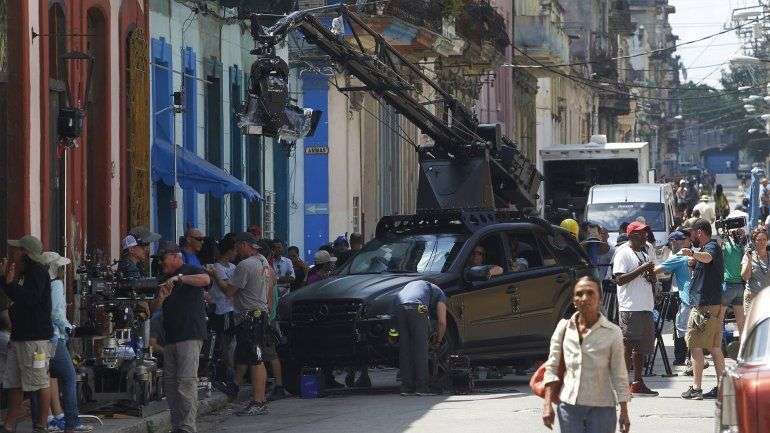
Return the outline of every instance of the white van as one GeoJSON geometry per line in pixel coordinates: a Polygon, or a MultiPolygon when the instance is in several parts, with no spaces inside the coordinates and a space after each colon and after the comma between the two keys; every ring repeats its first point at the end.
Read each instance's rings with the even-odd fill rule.
{"type": "Polygon", "coordinates": [[[607,229],[610,235],[609,243],[615,245],[620,225],[625,222],[629,223],[635,221],[639,217],[643,217],[647,225],[651,227],[658,247],[665,245],[674,225],[675,207],[675,199],[673,190],[670,184],[619,184],[615,185],[594,185],[589,191],[584,219],[598,223],[607,229]]]}

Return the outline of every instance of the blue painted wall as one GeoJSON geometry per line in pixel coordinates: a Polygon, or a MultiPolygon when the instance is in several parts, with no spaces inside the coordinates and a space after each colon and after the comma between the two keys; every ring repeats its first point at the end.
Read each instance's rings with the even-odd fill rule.
{"type": "MultiPolygon", "coordinates": [[[[152,143],[169,144],[173,142],[173,113],[170,107],[172,103],[172,64],[171,45],[166,42],[164,38],[152,38],[151,43],[152,69],[152,92],[153,130],[152,143]]],[[[156,230],[167,240],[173,240],[174,228],[174,210],[170,204],[173,199],[173,188],[159,181],[155,185],[155,199],[154,204],[156,215],[156,230]]]]}
{"type": "MultiPolygon", "coordinates": [[[[196,57],[195,53],[189,46],[182,50],[182,57],[184,64],[184,101],[183,128],[183,144],[184,148],[197,154],[197,100],[196,57]]],[[[184,209],[184,227],[197,226],[197,193],[192,190],[185,190],[183,193],[184,209]]]]}
{"type": "MultiPolygon", "coordinates": [[[[314,255],[320,246],[327,243],[329,238],[329,216],[328,211],[329,193],[328,154],[305,154],[304,159],[304,196],[305,200],[304,235],[304,258],[312,263],[314,255]]],[[[323,114],[314,135],[303,140],[305,148],[322,146],[328,148],[328,95],[329,87],[328,78],[319,74],[308,73],[302,76],[302,82],[304,94],[302,103],[305,107],[322,110],[323,114]]]]}

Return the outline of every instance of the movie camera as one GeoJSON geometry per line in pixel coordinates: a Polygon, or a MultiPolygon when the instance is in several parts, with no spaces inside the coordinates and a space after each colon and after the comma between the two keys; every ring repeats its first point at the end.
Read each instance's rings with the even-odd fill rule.
{"type": "Polygon", "coordinates": [[[77,270],[77,290],[75,296],[75,321],[78,325],[72,339],[71,348],[79,374],[79,397],[83,405],[95,405],[100,408],[117,404],[123,412],[134,412],[144,416],[164,410],[156,404],[163,398],[162,372],[149,346],[150,330],[150,311],[147,302],[154,298],[159,283],[156,278],[126,279],[103,261],[89,257],[83,261],[77,270]]]}

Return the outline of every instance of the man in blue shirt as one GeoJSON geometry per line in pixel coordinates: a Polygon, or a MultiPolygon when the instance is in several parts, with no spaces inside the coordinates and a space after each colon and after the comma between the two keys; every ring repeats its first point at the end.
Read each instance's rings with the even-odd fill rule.
{"type": "Polygon", "coordinates": [[[201,263],[198,256],[203,246],[203,242],[205,239],[201,231],[195,228],[190,228],[185,232],[184,245],[182,245],[182,252],[184,263],[191,266],[202,267],[201,263]]]}
{"type": "Polygon", "coordinates": [[[396,313],[399,330],[399,357],[402,383],[401,390],[401,396],[416,395],[430,395],[428,388],[428,365],[430,326],[430,319],[434,318],[438,321],[436,338],[432,343],[438,346],[443,339],[446,329],[446,294],[436,285],[424,280],[418,280],[409,283],[403,287],[395,299],[396,313]]]}
{"type": "MultiPolygon", "coordinates": [[[[658,273],[668,273],[673,275],[679,293],[680,303],[676,319],[676,327],[674,350],[675,354],[674,365],[684,365],[687,357],[687,349],[685,339],[685,335],[687,328],[687,322],[692,305],[689,293],[691,278],[690,258],[679,254],[674,254],[654,269],[658,273]]],[[[669,237],[669,246],[673,252],[677,252],[683,248],[691,248],[691,242],[687,233],[683,231],[674,231],[669,237]]]]}

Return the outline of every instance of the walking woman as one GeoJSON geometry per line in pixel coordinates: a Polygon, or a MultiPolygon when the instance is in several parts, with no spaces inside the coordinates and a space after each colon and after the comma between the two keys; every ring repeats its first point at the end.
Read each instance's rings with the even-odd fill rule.
{"type": "Polygon", "coordinates": [[[752,238],[753,250],[747,248],[742,261],[742,268],[741,272],[742,278],[746,283],[743,302],[744,313],[744,317],[748,317],[754,299],[758,293],[767,287],[770,283],[769,260],[767,248],[768,242],[768,234],[765,227],[761,226],[752,231],[752,238]]]}
{"type": "Polygon", "coordinates": [[[629,433],[630,423],[627,405],[629,398],[628,372],[626,368],[622,333],[619,327],[609,321],[601,313],[601,285],[593,276],[584,276],[578,280],[573,290],[573,302],[577,312],[569,319],[561,319],[551,339],[550,354],[545,366],[545,399],[542,417],[545,427],[552,428],[555,416],[553,405],[556,399],[560,400],[557,409],[561,433],[615,433],[617,423],[622,433],[629,433]],[[559,377],[559,366],[562,361],[565,367],[563,378],[559,377]],[[556,390],[561,381],[561,392],[556,396],[556,390]],[[616,407],[619,403],[620,415],[616,414],[616,407]]]}
{"type": "Polygon", "coordinates": [[[722,219],[727,217],[730,212],[729,203],[723,191],[723,188],[721,184],[717,184],[716,189],[714,195],[714,203],[715,209],[716,219],[722,219]]]}

